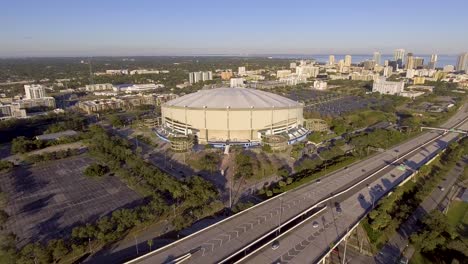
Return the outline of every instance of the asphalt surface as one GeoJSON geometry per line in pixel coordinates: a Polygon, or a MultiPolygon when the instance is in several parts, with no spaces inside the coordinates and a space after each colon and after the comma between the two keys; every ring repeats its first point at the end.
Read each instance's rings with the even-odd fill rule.
{"type": "Polygon", "coordinates": [[[0,188],[8,194],[9,200],[6,210],[10,217],[6,223],[5,229],[17,234],[19,246],[32,242],[45,242],[54,238],[62,238],[70,235],[72,229],[79,224],[93,222],[117,209],[132,207],[141,203],[142,197],[134,191],[130,189],[116,177],[110,176],[105,176],[99,179],[91,179],[84,176],[82,171],[95,160],[85,155],[81,155],[31,166],[23,166],[15,168],[12,172],[0,174],[0,188]]]}
{"type": "MultiPolygon", "coordinates": [[[[186,263],[214,263],[226,261],[233,253],[243,250],[260,237],[275,230],[278,225],[280,210],[280,196],[282,200],[281,221],[285,222],[301,215],[303,211],[307,210],[323,199],[358,182],[379,169],[384,167],[411,150],[439,136],[436,132],[429,132],[421,135],[411,140],[343,169],[330,174],[318,183],[313,183],[282,194],[257,205],[249,209],[178,241],[132,261],[132,263],[163,263],[192,252],[186,263]]],[[[339,236],[367,210],[372,206],[372,201],[377,199],[396,184],[403,179],[403,174],[407,174],[418,167],[418,164],[431,158],[434,152],[446,146],[448,141],[457,136],[453,134],[448,134],[443,137],[422,148],[420,153],[406,162],[405,170],[393,165],[379,174],[375,175],[371,191],[366,186],[359,192],[352,192],[351,196],[342,202],[343,213],[337,216],[333,210],[328,210],[318,221],[320,226],[318,230],[306,224],[302,226],[303,231],[294,231],[291,236],[284,238],[292,240],[281,244],[294,246],[310,238],[323,227],[323,230],[317,234],[317,238],[312,239],[307,250],[302,250],[294,256],[294,262],[317,260],[326,251],[330,241],[336,241],[339,236]],[[357,198],[360,194],[365,198],[357,198]],[[307,238],[302,236],[308,234],[307,238]]],[[[262,263],[275,261],[286,253],[285,248],[271,252],[271,248],[264,254],[257,254],[258,258],[247,262],[256,263],[262,263]]],[[[466,107],[443,125],[450,128],[468,115],[466,107]]]]}

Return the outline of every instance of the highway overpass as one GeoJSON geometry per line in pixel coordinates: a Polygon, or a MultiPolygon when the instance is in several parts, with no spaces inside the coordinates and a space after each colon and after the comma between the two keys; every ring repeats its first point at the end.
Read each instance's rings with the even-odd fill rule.
{"type": "MultiPolygon", "coordinates": [[[[350,224],[356,222],[374,201],[381,197],[385,192],[403,179],[402,175],[417,167],[424,159],[428,159],[439,150],[445,148],[448,141],[452,140],[458,135],[451,133],[442,134],[435,132],[430,132],[419,135],[415,138],[352,165],[347,168],[332,173],[323,178],[320,183],[312,183],[279,195],[173,243],[133,260],[127,263],[174,263],[174,260],[181,260],[185,263],[229,263],[237,261],[246,253],[248,254],[254,247],[258,247],[258,242],[276,233],[279,225],[286,225],[291,221],[301,218],[305,213],[327,204],[329,209],[319,216],[318,231],[321,226],[324,230],[316,240],[316,246],[306,247],[288,262],[300,262],[304,260],[311,262],[319,261],[329,249],[330,242],[337,242],[345,231],[350,228],[350,224]],[[332,207],[335,200],[340,200],[344,211],[337,217],[332,207]],[[363,190],[362,185],[372,181],[372,192],[365,185],[363,190]],[[408,159],[403,166],[395,164],[408,159]]],[[[309,225],[315,221],[300,225],[281,238],[292,239],[295,234],[303,235],[288,242],[280,243],[280,247],[276,250],[272,250],[265,247],[246,258],[246,262],[264,263],[273,262],[279,260],[283,262],[282,258],[284,254],[296,246],[304,234],[315,233],[315,228],[309,225]],[[301,228],[302,232],[296,228],[301,228]]],[[[457,128],[466,130],[467,107],[463,106],[451,119],[440,127],[444,128],[457,128]]]]}

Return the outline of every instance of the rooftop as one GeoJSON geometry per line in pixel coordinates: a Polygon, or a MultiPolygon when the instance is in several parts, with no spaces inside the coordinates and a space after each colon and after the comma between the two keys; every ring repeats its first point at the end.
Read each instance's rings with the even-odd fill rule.
{"type": "Polygon", "coordinates": [[[210,108],[237,108],[235,109],[244,108],[271,108],[273,107],[278,108],[297,107],[302,105],[300,103],[276,94],[254,89],[242,88],[215,88],[217,89],[203,90],[177,98],[166,103],[165,105],[178,107],[201,108],[205,107],[210,108]]]}

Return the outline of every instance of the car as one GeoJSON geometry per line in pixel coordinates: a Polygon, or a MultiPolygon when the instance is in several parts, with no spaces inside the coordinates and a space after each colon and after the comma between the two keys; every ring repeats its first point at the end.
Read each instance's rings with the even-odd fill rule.
{"type": "Polygon", "coordinates": [[[445,188],[443,186],[439,186],[440,191],[445,191],[445,188]]]}
{"type": "Polygon", "coordinates": [[[317,184],[321,182],[320,178],[319,180],[318,178],[316,181],[317,184]]]}
{"type": "Polygon", "coordinates": [[[278,240],[277,240],[273,241],[273,242],[271,246],[272,249],[275,250],[279,248],[280,244],[278,240]]]}
{"type": "Polygon", "coordinates": [[[335,202],[335,205],[336,211],[339,215],[340,214],[342,213],[342,209],[340,204],[337,202],[335,202]]]}
{"type": "Polygon", "coordinates": [[[366,184],[366,186],[369,190],[371,188],[369,184],[366,184]]]}
{"type": "Polygon", "coordinates": [[[313,228],[317,228],[319,226],[318,222],[314,221],[312,226],[313,228]]]}

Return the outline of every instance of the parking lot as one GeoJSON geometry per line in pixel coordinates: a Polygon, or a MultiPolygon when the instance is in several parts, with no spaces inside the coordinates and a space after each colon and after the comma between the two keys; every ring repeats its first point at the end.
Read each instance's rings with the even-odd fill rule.
{"type": "Polygon", "coordinates": [[[304,111],[311,111],[318,112],[322,115],[340,116],[342,114],[377,105],[384,103],[382,100],[380,101],[375,98],[364,98],[356,96],[347,96],[342,98],[335,100],[317,104],[305,107],[304,111]]]}
{"type": "Polygon", "coordinates": [[[0,189],[8,194],[9,202],[6,211],[10,216],[5,226],[8,231],[17,234],[19,247],[29,242],[44,241],[54,238],[68,236],[71,232],[72,228],[81,223],[88,223],[94,221],[118,208],[130,208],[140,203],[142,197],[134,191],[130,189],[115,176],[106,176],[100,179],[86,178],[83,174],[84,169],[94,160],[90,157],[83,155],[50,162],[31,167],[19,167],[10,173],[0,175],[0,189]]]}

